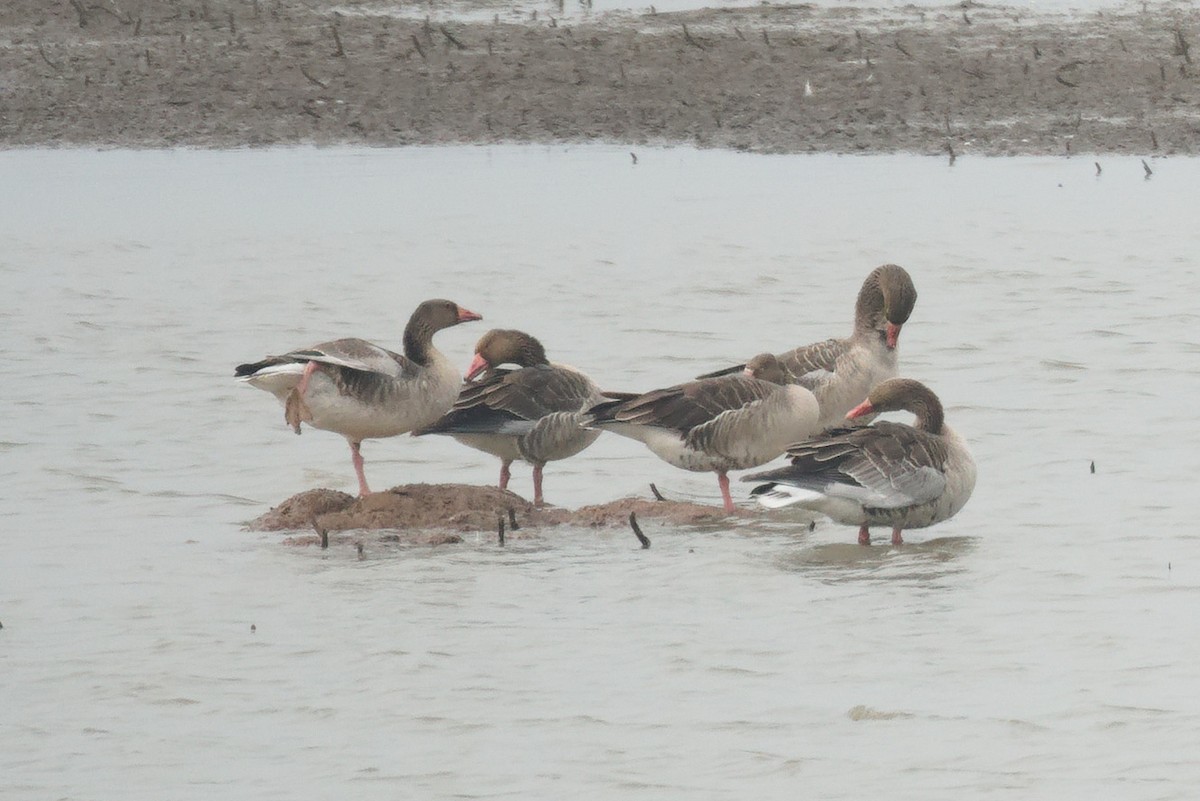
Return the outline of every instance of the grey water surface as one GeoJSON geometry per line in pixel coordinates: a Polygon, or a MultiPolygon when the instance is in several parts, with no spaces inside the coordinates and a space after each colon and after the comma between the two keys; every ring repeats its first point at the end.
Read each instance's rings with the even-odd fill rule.
{"type": "MultiPolygon", "coordinates": [[[[1196,440],[1200,160],[1132,158],[1029,159],[767,156],[675,149],[625,147],[518,147],[197,151],[9,151],[0,153],[0,523],[0,793],[5,799],[840,798],[1189,799],[1200,785],[1200,549],[1192,519],[1200,455],[1196,440]],[[486,318],[439,334],[437,345],[465,368],[475,339],[490,327],[523,327],[610,390],[659,387],[753,355],[849,332],[854,297],[867,271],[890,260],[910,269],[921,296],[901,339],[903,372],[934,387],[980,463],[976,495],[952,522],[909,534],[910,545],[857,547],[852,529],[783,516],[683,530],[645,521],[653,547],[644,552],[628,530],[560,530],[499,549],[490,535],[439,548],[394,546],[364,535],[364,550],[286,546],[281,535],[246,533],[240,524],[303,488],[356,486],[345,441],[324,431],[292,435],[274,399],[231,380],[235,363],[338,336],[357,335],[397,348],[406,316],[422,298],[449,297],[486,318]]],[[[634,442],[607,436],[577,458],[547,467],[547,499],[571,507],[647,493],[651,480],[670,496],[718,504],[715,479],[671,469],[634,442]]],[[[366,443],[367,474],[377,489],[414,481],[494,482],[497,461],[445,439],[403,437],[366,443]]],[[[515,467],[513,490],[530,494],[529,467],[515,467]]]]}

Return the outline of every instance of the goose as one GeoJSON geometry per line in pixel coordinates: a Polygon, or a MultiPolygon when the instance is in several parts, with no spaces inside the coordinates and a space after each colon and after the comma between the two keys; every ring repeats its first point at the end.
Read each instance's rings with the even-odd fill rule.
{"type": "Polygon", "coordinates": [[[790,444],[816,434],[819,409],[814,395],[804,387],[784,384],[784,370],[775,356],[762,353],[749,361],[740,374],[696,380],[636,396],[601,402],[587,411],[586,424],[643,442],[656,455],[673,466],[695,472],[716,472],[726,514],[734,512],[727,471],[760,466],[784,453],[790,444]]]}
{"type": "Polygon", "coordinates": [[[439,421],[413,434],[449,434],[461,443],[501,458],[499,487],[505,490],[511,477],[510,466],[517,459],[533,465],[534,504],[543,506],[543,469],[548,462],[569,458],[591,445],[602,432],[580,425],[583,410],[604,399],[600,390],[587,375],[572,367],[549,362],[543,345],[534,337],[520,330],[492,329],[479,340],[463,386],[453,407],[439,421]],[[518,369],[503,369],[504,364],[517,365],[518,369]]]}
{"type": "MultiPolygon", "coordinates": [[[[857,299],[853,332],[849,337],[830,339],[793,349],[777,356],[784,369],[787,382],[800,384],[813,392],[820,404],[820,428],[844,424],[844,415],[878,383],[898,375],[897,350],[901,328],[908,319],[915,305],[917,293],[909,273],[899,265],[885,264],[873,270],[864,280],[857,299]]],[[[700,376],[706,378],[737,372],[744,367],[740,365],[700,376]]]]}
{"type": "Polygon", "coordinates": [[[846,414],[849,419],[895,410],[906,410],[916,415],[913,426],[892,422],[832,430],[787,449],[792,465],[743,477],[743,481],[769,482],[752,489],[751,495],[769,509],[794,504],[824,514],[839,523],[859,526],[858,543],[870,545],[870,525],[892,526],[892,545],[902,545],[902,530],[931,526],[951,518],[967,503],[976,482],[976,466],[964,440],[944,423],[943,407],[934,392],[916,380],[898,378],[886,381],[873,388],[866,400],[846,414]]]}
{"type": "Polygon", "coordinates": [[[433,335],[444,328],[483,318],[447,300],[435,299],[422,302],[411,315],[403,335],[403,356],[361,339],[343,338],[237,366],[234,376],[254,387],[273,393],[285,407],[285,420],[299,435],[302,423],[343,435],[349,443],[361,498],[371,494],[364,474],[361,443],[366,439],[396,436],[433,423],[452,406],[462,383],[452,363],[431,344],[433,335]]]}

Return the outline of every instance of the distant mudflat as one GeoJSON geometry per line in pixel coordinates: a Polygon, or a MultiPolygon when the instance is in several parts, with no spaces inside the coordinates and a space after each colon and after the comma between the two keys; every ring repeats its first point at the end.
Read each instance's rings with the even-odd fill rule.
{"type": "Polygon", "coordinates": [[[660,14],[614,13],[567,19],[544,13],[517,21],[507,4],[462,3],[469,17],[405,18],[397,4],[216,0],[184,4],[131,0],[108,4],[8,0],[0,10],[1,146],[235,147],[292,144],[408,144],[601,141],[628,145],[683,144],[764,152],[884,152],[1009,154],[1132,153],[1144,155],[1200,153],[1200,88],[1191,46],[1200,39],[1200,9],[1189,3],[1153,3],[1097,13],[1057,14],[971,3],[885,10],[784,5],[660,14]]]}

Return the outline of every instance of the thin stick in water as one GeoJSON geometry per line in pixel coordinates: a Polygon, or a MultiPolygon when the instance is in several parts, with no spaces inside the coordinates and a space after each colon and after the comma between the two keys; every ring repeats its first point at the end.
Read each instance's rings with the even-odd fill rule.
{"type": "Polygon", "coordinates": [[[650,489],[656,500],[661,501],[665,501],[667,500],[660,492],[654,483],[650,483],[650,489]]]}
{"type": "Polygon", "coordinates": [[[650,541],[643,533],[637,521],[635,512],[631,512],[629,516],[629,522],[635,535],[641,544],[642,549],[649,549],[651,545],[650,541]]]}

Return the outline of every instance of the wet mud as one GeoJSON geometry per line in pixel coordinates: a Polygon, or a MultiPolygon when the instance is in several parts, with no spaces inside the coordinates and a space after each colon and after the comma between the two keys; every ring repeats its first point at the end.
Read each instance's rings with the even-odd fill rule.
{"type": "Polygon", "coordinates": [[[607,528],[628,527],[631,512],[641,519],[672,526],[693,526],[759,516],[755,511],[740,509],[728,516],[720,506],[668,500],[625,498],[572,510],[553,506],[537,507],[517,494],[496,488],[456,484],[416,484],[400,486],[362,498],[331,489],[315,489],[296,494],[247,524],[249,531],[294,532],[293,543],[318,544],[323,536],[336,543],[338,531],[387,531],[395,541],[413,544],[443,544],[462,541],[460,534],[490,532],[498,537],[502,524],[506,539],[521,539],[545,534],[556,527],[607,528]]]}
{"type": "Polygon", "coordinates": [[[422,19],[414,4],[283,0],[106,0],[62,2],[7,0],[0,9],[0,146],[234,147],[291,144],[399,146],[406,144],[600,141],[630,145],[683,144],[764,152],[885,152],[1009,154],[1127,153],[1147,155],[1192,154],[1200,149],[1200,88],[1192,45],[1200,40],[1200,9],[1185,3],[1131,5],[1119,11],[1065,15],[970,3],[889,10],[775,5],[666,14],[624,13],[558,19],[553,11],[515,21],[509,5],[474,3],[472,17],[422,19]]]}

